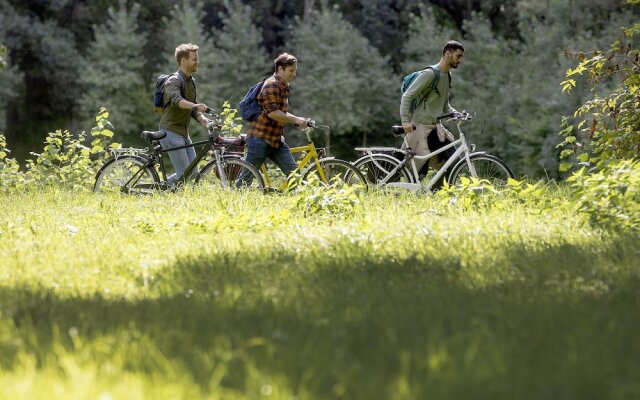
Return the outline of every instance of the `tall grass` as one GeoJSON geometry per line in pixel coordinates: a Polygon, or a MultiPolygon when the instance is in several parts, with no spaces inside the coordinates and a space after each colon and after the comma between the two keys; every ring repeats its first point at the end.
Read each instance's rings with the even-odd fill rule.
{"type": "Polygon", "coordinates": [[[639,276],[637,237],[593,229],[573,209],[562,188],[551,188],[537,203],[515,196],[497,198],[487,195],[467,203],[464,198],[368,193],[337,214],[326,208],[310,214],[297,195],[238,194],[195,188],[179,193],[144,197],[96,195],[51,189],[0,196],[0,398],[86,398],[109,399],[149,398],[272,399],[572,398],[621,399],[640,397],[639,276]]]}

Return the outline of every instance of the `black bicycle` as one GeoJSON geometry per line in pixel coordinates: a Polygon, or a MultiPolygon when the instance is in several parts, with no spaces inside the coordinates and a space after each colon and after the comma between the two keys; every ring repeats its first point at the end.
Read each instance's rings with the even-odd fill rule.
{"type": "Polygon", "coordinates": [[[140,135],[150,143],[152,150],[135,148],[110,149],[112,157],[98,171],[93,188],[94,192],[113,192],[147,194],[157,191],[172,190],[185,184],[194,171],[199,171],[195,177],[195,182],[234,190],[255,190],[264,191],[264,180],[256,168],[239,157],[246,143],[244,136],[226,138],[221,134],[223,125],[222,118],[209,109],[205,115],[212,121],[207,125],[208,139],[184,146],[163,149],[159,141],[165,137],[166,133],[162,131],[143,131],[140,135]],[[191,147],[201,147],[193,161],[189,164],[181,178],[173,185],[168,184],[163,154],[172,151],[191,147]],[[254,177],[250,182],[238,182],[238,178],[245,170],[254,177]],[[198,166],[203,160],[208,162],[199,170],[198,166]]]}

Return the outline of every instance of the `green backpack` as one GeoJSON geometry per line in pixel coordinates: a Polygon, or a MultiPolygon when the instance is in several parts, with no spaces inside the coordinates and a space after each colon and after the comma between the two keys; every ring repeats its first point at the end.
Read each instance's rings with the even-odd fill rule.
{"type": "MultiPolygon", "coordinates": [[[[411,105],[411,112],[413,113],[418,106],[424,101],[425,101],[429,93],[434,89],[438,95],[440,95],[439,91],[437,87],[439,82],[440,76],[440,71],[438,67],[434,65],[432,66],[428,66],[421,70],[415,71],[407,75],[402,79],[401,90],[401,95],[408,89],[418,76],[428,69],[432,69],[434,72],[434,79],[432,80],[428,90],[419,98],[413,99],[411,105]]],[[[451,90],[451,76],[450,72],[447,72],[449,79],[449,87],[451,90]]]]}

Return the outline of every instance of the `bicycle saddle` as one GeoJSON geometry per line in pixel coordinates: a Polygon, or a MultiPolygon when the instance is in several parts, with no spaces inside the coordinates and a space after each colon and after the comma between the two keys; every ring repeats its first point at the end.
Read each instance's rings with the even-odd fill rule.
{"type": "Polygon", "coordinates": [[[404,128],[401,126],[399,126],[395,125],[397,126],[392,126],[392,131],[394,135],[400,135],[405,133],[404,128]]]}
{"type": "Polygon", "coordinates": [[[162,131],[143,131],[141,134],[142,137],[151,140],[158,140],[162,139],[166,136],[166,132],[162,131]]]}

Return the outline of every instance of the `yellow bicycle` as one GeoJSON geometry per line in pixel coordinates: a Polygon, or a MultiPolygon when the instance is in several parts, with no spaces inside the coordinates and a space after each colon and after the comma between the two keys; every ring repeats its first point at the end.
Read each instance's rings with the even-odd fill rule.
{"type": "MultiPolygon", "coordinates": [[[[329,127],[321,125],[317,126],[315,121],[309,120],[307,122],[308,127],[300,131],[307,137],[307,145],[290,148],[291,153],[295,154],[300,153],[297,163],[303,181],[308,181],[312,175],[316,175],[317,179],[325,184],[329,184],[337,177],[348,185],[361,185],[366,191],[367,187],[367,182],[364,176],[350,163],[346,161],[332,157],[325,157],[325,152],[323,148],[317,148],[311,138],[311,132],[318,130],[328,133],[329,127]]],[[[278,179],[274,176],[274,172],[270,172],[265,163],[261,166],[261,171],[266,187],[273,190],[282,191],[286,189],[288,185],[288,181],[282,178],[278,179]]]]}

